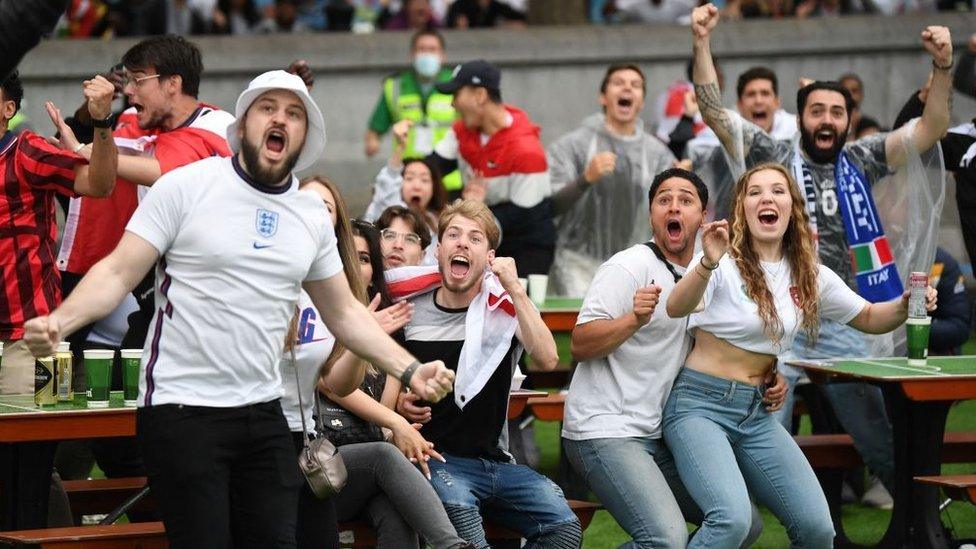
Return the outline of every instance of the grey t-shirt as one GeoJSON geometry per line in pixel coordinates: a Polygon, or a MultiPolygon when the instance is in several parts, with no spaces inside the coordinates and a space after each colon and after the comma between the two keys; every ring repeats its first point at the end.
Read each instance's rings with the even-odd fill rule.
{"type": "MultiPolygon", "coordinates": [[[[654,283],[662,287],[662,293],[649,323],[641,328],[608,356],[584,361],[577,366],[567,397],[562,436],[572,440],[585,440],[599,438],[642,437],[660,438],[662,410],[677,372],[684,363],[690,344],[686,318],[671,319],[667,314],[665,304],[674,284],[673,275],[645,244],[638,244],[614,255],[600,267],[586,295],[576,325],[598,320],[611,320],[633,312],[633,294],[640,288],[654,283]]],[[[672,265],[680,275],[686,271],[682,266],[672,265]]]]}
{"type": "MultiPolygon", "coordinates": [[[[819,237],[819,256],[821,263],[831,269],[853,289],[858,290],[850,259],[843,220],[840,210],[836,188],[834,163],[821,164],[815,163],[801,153],[812,178],[816,197],[816,218],[819,237]]],[[[747,168],[765,162],[778,162],[791,170],[797,149],[790,143],[775,140],[755,125],[744,123],[743,132],[746,145],[745,164],[747,168]]],[[[885,142],[888,133],[879,133],[844,145],[844,151],[865,176],[870,187],[891,173],[886,163],[885,142]]],[[[802,191],[803,181],[798,181],[802,191]]]]}

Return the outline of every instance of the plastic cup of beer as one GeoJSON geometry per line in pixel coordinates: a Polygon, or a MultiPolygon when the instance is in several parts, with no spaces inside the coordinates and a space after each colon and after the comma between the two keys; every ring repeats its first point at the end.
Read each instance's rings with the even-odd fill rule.
{"type": "Polygon", "coordinates": [[[139,384],[140,366],[142,354],[142,349],[124,349],[120,351],[122,363],[123,391],[124,404],[127,406],[136,406],[138,402],[139,384]]]}
{"type": "Polygon", "coordinates": [[[111,376],[114,350],[94,349],[87,349],[83,351],[87,383],[87,408],[107,408],[109,404],[109,393],[111,385],[111,376]]]}
{"type": "Polygon", "coordinates": [[[543,306],[546,299],[548,280],[548,276],[540,274],[530,274],[528,277],[528,288],[529,296],[532,302],[539,307],[543,306]]]}
{"type": "Polygon", "coordinates": [[[908,365],[913,366],[925,366],[927,363],[928,345],[931,326],[931,317],[927,316],[923,318],[908,318],[906,322],[906,326],[908,365]]]}

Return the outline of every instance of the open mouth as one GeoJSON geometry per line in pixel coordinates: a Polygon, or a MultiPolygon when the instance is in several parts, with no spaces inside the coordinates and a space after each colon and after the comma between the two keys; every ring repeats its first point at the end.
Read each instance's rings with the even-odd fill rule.
{"type": "Polygon", "coordinates": [[[622,97],[617,100],[617,105],[621,107],[628,108],[632,106],[633,106],[633,99],[629,98],[622,97]]]}
{"type": "Polygon", "coordinates": [[[758,213],[758,218],[761,225],[766,226],[775,226],[776,222],[778,221],[779,215],[775,210],[763,210],[758,213]]]}
{"type": "Polygon", "coordinates": [[[829,148],[833,146],[836,139],[836,132],[832,129],[828,129],[824,128],[817,131],[814,135],[816,145],[821,148],[829,148]]]}
{"type": "Polygon", "coordinates": [[[421,199],[420,195],[412,195],[408,197],[407,201],[410,205],[415,206],[419,206],[421,203],[421,199]]]}
{"type": "Polygon", "coordinates": [[[768,113],[764,111],[759,111],[757,112],[753,112],[752,115],[753,122],[758,125],[764,123],[768,120],[768,113]]]}
{"type": "Polygon", "coordinates": [[[280,153],[284,150],[286,143],[286,134],[280,130],[273,129],[268,132],[265,141],[266,148],[272,152],[276,153],[280,153]]]}
{"type": "Polygon", "coordinates": [[[666,227],[667,233],[669,237],[673,239],[677,239],[681,235],[682,231],[681,223],[677,219],[672,219],[667,222],[666,227]]]}
{"type": "Polygon", "coordinates": [[[457,278],[464,278],[468,273],[470,269],[470,260],[462,255],[453,255],[451,259],[450,269],[452,277],[457,278]]]}

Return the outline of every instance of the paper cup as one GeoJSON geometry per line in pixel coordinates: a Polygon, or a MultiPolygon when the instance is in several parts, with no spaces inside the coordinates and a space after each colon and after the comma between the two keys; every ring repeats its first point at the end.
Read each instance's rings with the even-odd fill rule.
{"type": "Polygon", "coordinates": [[[142,349],[124,349],[120,351],[122,362],[123,392],[124,404],[127,406],[136,406],[138,402],[139,383],[140,367],[142,355],[142,349]]]}
{"type": "Polygon", "coordinates": [[[530,274],[528,277],[528,290],[530,299],[538,306],[540,307],[545,304],[548,282],[548,275],[530,274]]]}
{"type": "Polygon", "coordinates": [[[87,408],[109,408],[109,394],[111,383],[112,364],[114,357],[114,350],[88,349],[83,350],[87,381],[87,408]]]}

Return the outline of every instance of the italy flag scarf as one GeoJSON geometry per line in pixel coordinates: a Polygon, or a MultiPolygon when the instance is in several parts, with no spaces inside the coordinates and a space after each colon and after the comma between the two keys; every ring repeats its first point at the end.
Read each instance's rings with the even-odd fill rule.
{"type": "MultiPolygon", "coordinates": [[[[870,186],[861,170],[852,162],[846,152],[842,150],[838,155],[835,165],[835,175],[840,213],[844,224],[846,240],[860,295],[872,303],[892,300],[902,295],[904,288],[877,210],[870,186]]],[[[815,244],[819,243],[816,212],[816,194],[812,175],[797,145],[793,161],[794,175],[806,199],[806,209],[810,219],[810,226],[815,244]]]]}

